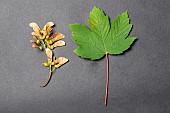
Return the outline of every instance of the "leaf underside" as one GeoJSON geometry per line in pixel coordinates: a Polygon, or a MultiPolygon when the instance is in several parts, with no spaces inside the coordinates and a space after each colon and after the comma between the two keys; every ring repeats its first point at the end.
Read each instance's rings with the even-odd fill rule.
{"type": "Polygon", "coordinates": [[[127,50],[134,41],[137,38],[135,37],[128,37],[129,34],[132,28],[132,24],[130,24],[130,20],[128,16],[128,12],[127,11],[119,15],[112,21],[111,26],[110,24],[108,16],[105,15],[102,10],[101,10],[95,6],[94,6],[93,10],[90,12],[90,16],[88,19],[88,23],[90,27],[90,29],[84,25],[80,24],[70,24],[70,29],[72,33],[72,39],[79,47],[74,50],[74,53],[83,58],[91,59],[92,60],[96,60],[102,58],[106,53],[114,55],[123,53],[126,49],[127,50]]]}

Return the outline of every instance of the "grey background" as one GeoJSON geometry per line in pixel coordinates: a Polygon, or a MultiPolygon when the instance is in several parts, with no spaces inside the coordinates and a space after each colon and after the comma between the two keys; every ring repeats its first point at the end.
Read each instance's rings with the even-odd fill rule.
{"type": "Polygon", "coordinates": [[[0,113],[170,113],[170,57],[169,47],[170,43],[170,0],[1,0],[0,3],[0,113]],[[105,82],[105,59],[98,61],[91,61],[79,58],[72,51],[77,47],[71,40],[71,33],[69,30],[69,23],[79,23],[87,25],[87,19],[94,5],[102,9],[112,19],[124,11],[128,10],[131,21],[134,27],[130,35],[139,37],[131,50],[124,55],[116,56],[109,56],[110,60],[110,72],[109,97],[108,106],[104,108],[105,82]],[[67,46],[54,50],[56,56],[64,56],[70,60],[68,63],[55,72],[49,85],[45,88],[38,87],[43,84],[47,79],[48,69],[42,66],[41,63],[46,60],[46,56],[37,50],[31,48],[31,44],[30,42],[32,29],[28,26],[31,21],[37,22],[42,27],[49,21],[53,21],[56,25],[53,31],[58,31],[66,35],[64,40],[67,46]]]}

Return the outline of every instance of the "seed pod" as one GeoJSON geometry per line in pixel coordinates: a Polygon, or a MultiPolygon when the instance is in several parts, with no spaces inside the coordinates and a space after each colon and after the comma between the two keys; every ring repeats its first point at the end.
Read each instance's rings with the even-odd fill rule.
{"type": "Polygon", "coordinates": [[[57,32],[55,33],[50,37],[53,41],[54,42],[60,40],[64,38],[64,35],[60,33],[57,32]]]}
{"type": "Polygon", "coordinates": [[[60,47],[65,45],[65,42],[61,40],[58,41],[53,44],[54,47],[60,47]]]}
{"type": "Polygon", "coordinates": [[[52,61],[53,54],[52,50],[51,50],[48,48],[45,49],[45,50],[48,60],[48,61],[52,61]]]}
{"type": "Polygon", "coordinates": [[[58,59],[54,60],[54,62],[60,64],[58,65],[62,65],[68,62],[68,59],[63,57],[59,57],[58,59]]]}
{"type": "Polygon", "coordinates": [[[43,30],[46,31],[42,34],[46,35],[50,35],[50,31],[51,32],[53,28],[51,28],[55,25],[54,24],[53,22],[49,22],[44,26],[43,30]]]}
{"type": "Polygon", "coordinates": [[[37,39],[36,36],[32,35],[32,38],[37,39]]]}
{"type": "Polygon", "coordinates": [[[31,26],[35,32],[39,32],[40,31],[40,27],[34,22],[33,22],[29,24],[30,28],[31,26]]]}
{"type": "Polygon", "coordinates": [[[31,44],[32,43],[36,42],[36,40],[30,40],[31,44]]]}
{"type": "Polygon", "coordinates": [[[34,36],[41,36],[40,29],[40,27],[35,23],[33,22],[28,25],[33,28],[34,32],[30,33],[34,36]]]}
{"type": "Polygon", "coordinates": [[[31,45],[33,46],[31,47],[35,48],[39,48],[40,47],[35,44],[35,43],[31,45]]]}

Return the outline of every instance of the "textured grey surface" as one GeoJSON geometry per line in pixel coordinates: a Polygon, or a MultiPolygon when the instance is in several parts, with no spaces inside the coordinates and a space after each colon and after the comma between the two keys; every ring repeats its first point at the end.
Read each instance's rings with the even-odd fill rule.
{"type": "Polygon", "coordinates": [[[170,113],[170,45],[170,0],[1,0],[0,3],[0,113],[170,113]],[[79,23],[87,25],[86,19],[89,17],[89,13],[92,9],[94,5],[104,10],[107,15],[112,19],[117,15],[127,10],[129,11],[131,22],[134,26],[130,36],[137,36],[138,40],[134,45],[131,50],[124,55],[118,56],[109,56],[110,60],[110,72],[109,95],[109,99],[107,108],[103,105],[105,90],[105,58],[97,62],[79,58],[71,51],[77,47],[71,40],[71,34],[69,30],[69,23],[79,23]],[[30,42],[32,29],[28,26],[31,21],[38,23],[41,27],[49,21],[53,21],[56,25],[53,31],[58,31],[65,34],[65,39],[67,46],[55,50],[55,54],[58,56],[63,56],[69,59],[71,61],[65,65],[54,73],[53,77],[49,85],[43,89],[39,87],[41,85],[47,80],[47,69],[40,64],[46,60],[46,56],[38,51],[31,48],[30,42]]]}

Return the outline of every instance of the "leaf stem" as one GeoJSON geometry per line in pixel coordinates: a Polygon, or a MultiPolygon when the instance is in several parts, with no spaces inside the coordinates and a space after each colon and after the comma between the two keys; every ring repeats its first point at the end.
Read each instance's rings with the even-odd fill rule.
{"type": "Polygon", "coordinates": [[[108,90],[109,76],[109,69],[108,65],[109,67],[108,59],[109,61],[108,54],[107,52],[106,55],[106,85],[105,94],[104,105],[107,106],[108,94],[108,90]]]}
{"type": "Polygon", "coordinates": [[[49,72],[50,70],[48,79],[47,82],[43,85],[39,87],[46,87],[50,81],[52,76],[52,71],[53,73],[52,68],[52,66],[50,64],[49,68],[49,72]]]}

